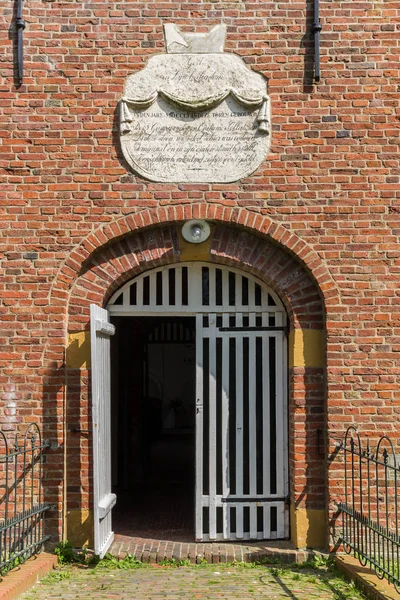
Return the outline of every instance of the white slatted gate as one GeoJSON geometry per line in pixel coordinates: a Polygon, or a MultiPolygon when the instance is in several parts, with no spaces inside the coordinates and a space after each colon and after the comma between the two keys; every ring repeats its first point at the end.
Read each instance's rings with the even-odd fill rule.
{"type": "Polygon", "coordinates": [[[110,338],[115,332],[114,326],[108,322],[108,311],[92,304],[90,308],[91,324],[91,361],[92,383],[92,413],[93,435],[93,472],[94,494],[94,549],[96,554],[103,558],[114,538],[111,521],[111,512],[117,497],[111,492],[111,388],[110,347],[110,338]]]}
{"type": "Polygon", "coordinates": [[[207,315],[197,315],[196,332],[197,380],[196,417],[196,539],[203,541],[223,540],[278,539],[288,535],[286,454],[286,414],[284,398],[283,375],[285,364],[283,331],[268,329],[268,314],[242,313],[217,315],[212,313],[207,315]]]}
{"type": "Polygon", "coordinates": [[[280,299],[260,281],[235,269],[197,262],[159,268],[143,274],[126,284],[112,297],[108,307],[110,314],[121,316],[196,315],[196,538],[200,541],[224,540],[277,539],[287,537],[289,524],[287,503],[288,485],[287,460],[286,345],[286,314],[280,299]]]}

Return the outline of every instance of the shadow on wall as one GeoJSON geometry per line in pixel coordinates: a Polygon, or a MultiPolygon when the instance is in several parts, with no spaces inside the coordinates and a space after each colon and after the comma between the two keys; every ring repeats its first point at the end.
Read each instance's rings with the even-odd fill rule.
{"type": "Polygon", "coordinates": [[[295,329],[289,335],[289,366],[292,371],[292,389],[291,394],[293,406],[289,416],[289,431],[296,431],[301,425],[304,429],[305,443],[301,448],[301,441],[293,440],[293,436],[289,436],[289,441],[293,455],[293,465],[295,472],[300,467],[299,472],[292,474],[291,483],[295,499],[291,506],[291,525],[292,539],[298,547],[313,548],[326,548],[328,544],[328,530],[326,492],[327,486],[326,439],[326,410],[325,358],[326,352],[324,331],[312,329],[295,329]],[[304,472],[301,476],[301,464],[304,460],[304,472]],[[304,478],[303,490],[299,483],[304,478]],[[302,394],[298,393],[302,389],[302,394]]]}
{"type": "Polygon", "coordinates": [[[301,42],[300,47],[304,49],[303,78],[303,93],[309,94],[313,92],[315,83],[314,79],[315,65],[315,54],[314,35],[312,29],[314,18],[314,0],[308,0],[306,4],[306,30],[301,42]]]}
{"type": "Polygon", "coordinates": [[[58,366],[56,362],[52,362],[44,377],[43,394],[43,438],[49,440],[51,445],[45,456],[43,473],[44,501],[56,505],[57,508],[48,512],[45,521],[46,532],[50,535],[49,547],[52,548],[61,539],[68,539],[78,546],[93,545],[93,523],[92,512],[89,508],[92,501],[90,465],[92,461],[92,451],[90,439],[91,421],[90,398],[90,379],[88,369],[90,365],[90,332],[80,332],[69,336],[69,343],[66,354],[66,362],[58,366]],[[65,516],[61,507],[66,506],[67,511],[65,516]]]}
{"type": "Polygon", "coordinates": [[[64,463],[64,455],[65,445],[63,425],[65,383],[65,363],[59,363],[52,361],[43,376],[42,406],[43,410],[43,439],[50,441],[50,447],[44,455],[43,476],[43,484],[44,502],[55,505],[55,508],[48,511],[45,517],[45,531],[50,537],[48,544],[51,549],[56,545],[62,536],[63,528],[63,515],[59,508],[62,504],[64,463]]]}
{"type": "Polygon", "coordinates": [[[90,330],[69,333],[68,341],[66,367],[66,449],[66,520],[67,536],[73,545],[80,547],[85,546],[93,547],[93,512],[91,508],[92,502],[92,440],[91,435],[92,425],[91,403],[90,352],[90,330]]]}

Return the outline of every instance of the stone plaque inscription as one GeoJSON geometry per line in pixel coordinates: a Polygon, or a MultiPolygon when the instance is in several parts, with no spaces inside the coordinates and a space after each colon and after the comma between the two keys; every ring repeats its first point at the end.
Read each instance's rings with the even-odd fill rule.
{"type": "Polygon", "coordinates": [[[238,56],[223,53],[197,54],[184,53],[179,46],[179,53],[152,56],[146,68],[128,79],[121,105],[121,144],[125,158],[134,171],[150,180],[164,182],[232,182],[249,175],[262,163],[269,149],[270,142],[269,105],[264,78],[247,67],[238,56]]]}
{"type": "Polygon", "coordinates": [[[134,129],[129,137],[123,140],[124,154],[129,156],[129,161],[134,165],[136,170],[149,179],[159,181],[231,181],[245,176],[256,168],[264,158],[266,150],[258,140],[257,110],[253,111],[244,109],[232,98],[226,99],[218,106],[208,111],[198,112],[191,112],[174,107],[159,98],[154,105],[147,109],[133,112],[134,129]]]}

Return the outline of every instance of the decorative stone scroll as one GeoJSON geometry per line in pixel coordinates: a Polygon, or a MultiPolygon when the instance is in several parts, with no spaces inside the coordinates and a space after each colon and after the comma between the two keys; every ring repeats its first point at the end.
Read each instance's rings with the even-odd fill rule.
{"type": "Polygon", "coordinates": [[[120,105],[120,129],[122,150],[127,161],[135,172],[153,181],[166,182],[231,182],[251,174],[264,160],[270,145],[270,109],[265,80],[261,75],[250,70],[239,56],[222,52],[225,26],[216,26],[207,34],[184,34],[173,25],[165,25],[167,54],[152,56],[144,69],[128,78],[120,105]]]}

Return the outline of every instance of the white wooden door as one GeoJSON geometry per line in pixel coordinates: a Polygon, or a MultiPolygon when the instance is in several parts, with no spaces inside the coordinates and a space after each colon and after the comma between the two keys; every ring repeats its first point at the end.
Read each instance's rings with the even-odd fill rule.
{"type": "Polygon", "coordinates": [[[287,466],[286,394],[285,376],[286,366],[284,330],[281,313],[272,318],[268,313],[238,313],[198,314],[196,324],[196,353],[197,359],[196,388],[196,539],[200,541],[254,539],[280,539],[288,536],[288,518],[287,499],[288,489],[287,466]]]}
{"type": "Polygon", "coordinates": [[[115,329],[108,319],[108,311],[92,304],[90,308],[91,326],[91,361],[92,383],[92,413],[93,435],[93,473],[94,495],[94,551],[101,558],[105,555],[113,540],[114,535],[112,530],[111,517],[111,512],[117,497],[111,492],[111,392],[110,337],[114,334],[115,329]]]}

